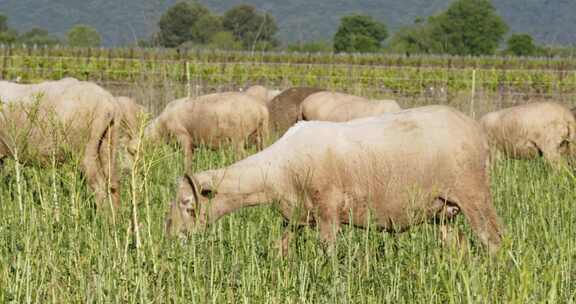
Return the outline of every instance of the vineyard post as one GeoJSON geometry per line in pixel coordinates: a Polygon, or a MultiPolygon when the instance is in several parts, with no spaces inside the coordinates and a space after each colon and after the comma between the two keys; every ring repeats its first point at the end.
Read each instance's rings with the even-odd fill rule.
{"type": "Polygon", "coordinates": [[[9,46],[7,45],[3,45],[4,52],[4,56],[2,62],[2,72],[1,77],[4,81],[6,78],[8,64],[9,48],[9,46]]]}
{"type": "Polygon", "coordinates": [[[475,119],[475,105],[474,103],[475,99],[475,95],[476,77],[476,69],[473,69],[472,72],[472,77],[471,92],[470,111],[472,118],[475,119]]]}
{"type": "MultiPolygon", "coordinates": [[[[114,75],[112,72],[112,58],[113,54],[112,53],[112,49],[108,49],[107,56],[107,66],[105,70],[105,74],[104,79],[105,77],[106,81],[110,81],[111,79],[110,75],[114,75]]],[[[112,79],[114,79],[113,76],[112,79]]]]}
{"type": "Polygon", "coordinates": [[[58,79],[62,79],[63,78],[64,70],[64,57],[62,56],[63,57],[59,57],[59,72],[58,76],[59,75],[58,79]]]}
{"type": "Polygon", "coordinates": [[[191,92],[191,87],[190,70],[190,65],[188,60],[187,60],[185,65],[186,71],[186,82],[187,97],[190,98],[191,92]]]}
{"type": "Polygon", "coordinates": [[[201,81],[200,76],[199,70],[200,72],[200,65],[197,60],[196,62],[195,60],[195,84],[194,82],[195,90],[195,96],[193,97],[198,97],[200,94],[200,85],[201,81]]]}

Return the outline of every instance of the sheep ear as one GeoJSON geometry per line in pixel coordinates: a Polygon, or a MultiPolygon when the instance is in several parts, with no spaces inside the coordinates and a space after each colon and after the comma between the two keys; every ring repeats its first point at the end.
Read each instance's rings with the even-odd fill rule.
{"type": "Polygon", "coordinates": [[[190,188],[195,201],[195,203],[199,203],[199,193],[198,188],[199,190],[198,184],[193,177],[192,178],[189,174],[185,174],[184,177],[184,179],[189,186],[190,188]]]}

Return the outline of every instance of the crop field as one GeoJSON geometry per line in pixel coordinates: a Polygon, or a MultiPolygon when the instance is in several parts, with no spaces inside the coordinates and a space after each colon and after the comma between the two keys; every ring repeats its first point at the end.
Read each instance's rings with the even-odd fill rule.
{"type": "MultiPolygon", "coordinates": [[[[94,199],[74,161],[42,167],[4,160],[0,177],[0,303],[576,303],[576,177],[570,169],[554,170],[541,160],[527,161],[500,159],[492,164],[492,193],[495,207],[505,227],[504,243],[497,255],[490,257],[472,233],[462,215],[454,223],[469,240],[467,253],[443,245],[438,239],[439,228],[432,224],[419,225],[399,235],[381,232],[374,227],[361,229],[345,226],[339,234],[335,254],[326,254],[316,227],[306,227],[290,242],[288,256],[281,256],[275,246],[285,228],[281,214],[269,206],[249,208],[225,217],[204,231],[199,231],[186,238],[170,238],[164,234],[164,221],[169,202],[174,199],[177,179],[183,172],[182,154],[178,147],[168,145],[143,151],[133,168],[122,176],[122,206],[116,214],[101,214],[94,209],[94,199]]],[[[532,68],[507,70],[495,65],[487,68],[458,66],[456,70],[434,67],[370,67],[371,62],[356,66],[346,62],[335,64],[248,62],[213,64],[208,60],[196,65],[165,65],[179,71],[177,77],[146,78],[146,72],[122,74],[121,85],[109,78],[110,65],[98,66],[95,59],[68,56],[67,70],[57,70],[50,60],[58,54],[36,54],[31,51],[14,52],[8,58],[30,63],[6,63],[2,71],[4,79],[22,78],[27,82],[72,76],[99,82],[117,94],[131,94],[154,114],[159,113],[167,101],[183,95],[235,88],[250,83],[260,83],[278,88],[300,85],[321,86],[369,96],[398,96],[402,106],[407,107],[436,103],[450,104],[467,113],[481,113],[513,103],[552,97],[573,105],[576,91],[576,73],[568,69],[555,69],[534,63],[532,68]],[[428,96],[431,82],[405,89],[397,89],[386,83],[386,73],[394,73],[391,79],[405,78],[412,87],[420,75],[445,86],[442,96],[428,96]],[[515,79],[515,86],[490,87],[489,69],[495,75],[531,75],[515,79]],[[469,79],[476,68],[476,82],[465,81],[463,87],[457,87],[457,79],[469,79]],[[288,78],[303,71],[307,73],[300,83],[288,78]],[[543,79],[546,90],[532,84],[536,79],[543,79]],[[343,81],[337,83],[333,76],[342,72],[343,81]],[[361,69],[368,78],[356,77],[361,69]]],[[[201,149],[195,154],[194,170],[199,171],[228,165],[239,159],[229,148],[216,151],[201,149]]],[[[124,58],[120,61],[94,56],[106,62],[132,62],[124,58]]]]}
{"type": "MultiPolygon", "coordinates": [[[[0,74],[2,78],[29,82],[66,77],[95,81],[109,87],[125,89],[138,85],[143,87],[176,92],[176,96],[199,94],[240,88],[252,84],[260,84],[276,88],[284,88],[298,86],[316,86],[371,97],[405,98],[409,101],[421,99],[420,103],[451,103],[469,102],[475,99],[483,99],[499,107],[506,104],[520,102],[533,98],[553,98],[572,103],[576,98],[576,59],[481,57],[417,56],[408,57],[393,55],[350,55],[226,52],[176,52],[168,50],[149,51],[129,49],[22,49],[0,48],[0,74]]],[[[160,103],[156,97],[148,107],[154,108],[160,103]]],[[[139,98],[145,100],[150,99],[150,91],[139,98]]],[[[160,94],[159,99],[173,97],[160,94]]],[[[170,100],[162,100],[161,105],[170,100]]]]}

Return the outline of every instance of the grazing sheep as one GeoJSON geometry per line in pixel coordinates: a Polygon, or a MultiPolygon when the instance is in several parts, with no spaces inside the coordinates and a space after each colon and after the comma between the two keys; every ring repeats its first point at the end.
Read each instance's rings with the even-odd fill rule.
{"type": "Polygon", "coordinates": [[[271,130],[281,135],[298,121],[300,114],[300,105],[305,98],[314,93],[322,91],[321,89],[304,87],[296,87],[285,90],[268,103],[268,107],[270,115],[270,124],[271,130]]]}
{"type": "Polygon", "coordinates": [[[259,85],[255,85],[248,88],[245,92],[247,94],[255,97],[262,101],[266,105],[271,101],[278,95],[281,93],[279,90],[268,90],[268,89],[264,87],[259,85]]]}
{"type": "MultiPolygon", "coordinates": [[[[268,109],[256,98],[245,93],[230,92],[205,95],[195,99],[177,99],[166,106],[165,110],[146,127],[144,133],[144,139],[152,143],[158,143],[166,140],[171,137],[176,138],[184,151],[186,171],[191,167],[195,147],[204,144],[212,148],[217,148],[224,144],[232,143],[239,152],[243,152],[246,141],[253,137],[256,141],[259,149],[263,148],[263,142],[267,136],[268,126],[268,109]]],[[[135,139],[130,144],[130,150],[133,154],[138,144],[139,139],[135,139]]]]}
{"type": "Polygon", "coordinates": [[[574,116],[568,108],[561,104],[554,102],[537,102],[512,107],[489,113],[483,116],[479,121],[489,136],[491,144],[498,151],[509,157],[520,159],[529,159],[542,156],[553,166],[559,166],[562,162],[562,156],[570,153],[570,147],[576,138],[576,124],[574,116]]]}
{"type": "Polygon", "coordinates": [[[301,120],[310,120],[340,122],[349,121],[355,119],[380,115],[384,113],[401,111],[401,109],[395,100],[370,100],[365,98],[347,94],[334,92],[318,92],[307,97],[301,104],[301,120]]]}
{"type": "MultiPolygon", "coordinates": [[[[445,106],[427,106],[343,123],[321,122],[301,122],[290,129],[274,144],[258,153],[224,168],[185,176],[180,180],[176,200],[170,204],[165,227],[169,234],[185,233],[197,227],[203,227],[240,208],[274,202],[285,218],[302,225],[315,224],[319,227],[321,239],[329,245],[333,244],[341,223],[364,227],[373,222],[381,229],[398,232],[430,219],[450,219],[461,211],[482,243],[492,252],[499,248],[502,232],[491,198],[489,170],[489,148],[487,138],[478,123],[460,112],[445,106]]],[[[291,236],[287,232],[284,241],[291,236]]]]}
{"type": "Polygon", "coordinates": [[[97,205],[101,207],[110,192],[114,206],[119,206],[119,186],[117,177],[116,152],[117,125],[119,117],[114,97],[108,92],[94,83],[81,81],[71,78],[66,78],[59,81],[50,81],[29,85],[0,81],[0,98],[2,102],[2,108],[0,112],[0,157],[11,156],[22,162],[37,162],[50,165],[54,159],[59,162],[68,160],[70,153],[81,155],[81,166],[88,184],[95,192],[97,205]]]}

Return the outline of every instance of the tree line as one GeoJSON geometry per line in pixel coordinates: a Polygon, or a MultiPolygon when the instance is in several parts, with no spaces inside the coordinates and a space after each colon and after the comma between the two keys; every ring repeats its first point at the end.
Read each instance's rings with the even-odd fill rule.
{"type": "Polygon", "coordinates": [[[275,37],[278,27],[272,15],[257,10],[253,5],[239,5],[232,8],[221,15],[216,15],[204,6],[197,2],[178,2],[167,10],[161,17],[158,23],[159,30],[149,41],[141,41],[141,44],[147,45],[169,47],[204,47],[228,50],[273,50],[280,46],[279,40],[275,37]]]}
{"type": "Polygon", "coordinates": [[[65,44],[74,47],[97,47],[101,45],[101,37],[97,30],[87,25],[82,24],[78,24],[69,29],[64,40],[54,35],[50,34],[47,30],[37,27],[23,33],[19,33],[16,29],[10,27],[8,23],[8,17],[4,15],[0,14],[0,44],[21,44],[43,46],[63,45],[65,44]]]}
{"type": "Polygon", "coordinates": [[[467,56],[492,55],[543,56],[553,55],[554,49],[537,46],[530,35],[523,33],[511,33],[506,42],[506,47],[502,48],[504,38],[509,30],[508,26],[489,0],[455,0],[445,11],[427,18],[416,18],[413,24],[399,29],[389,40],[385,24],[374,20],[370,16],[358,15],[343,17],[334,38],[334,52],[368,52],[387,51],[392,53],[415,54],[445,54],[467,56]]]}
{"type": "MultiPolygon", "coordinates": [[[[426,19],[418,17],[412,25],[401,28],[390,38],[386,24],[367,15],[354,14],[342,17],[338,28],[331,41],[316,41],[290,44],[282,48],[290,51],[351,53],[386,52],[413,54],[489,55],[497,54],[528,56],[546,55],[546,49],[537,46],[530,35],[519,33],[510,35],[506,43],[507,47],[502,49],[502,42],[508,31],[508,26],[496,11],[490,0],[456,0],[444,11],[426,19]]],[[[231,50],[276,50],[280,48],[280,42],[275,37],[278,27],[273,16],[267,13],[259,11],[251,5],[239,5],[230,9],[220,16],[213,13],[199,2],[179,2],[167,10],[162,16],[158,24],[159,30],[150,40],[142,41],[144,45],[159,45],[165,47],[198,47],[231,50]]]]}
{"type": "MultiPolygon", "coordinates": [[[[142,47],[199,48],[260,51],[283,50],[306,52],[364,53],[377,52],[400,53],[408,55],[417,54],[486,55],[551,56],[561,54],[562,49],[536,45],[532,37],[524,33],[509,33],[508,26],[497,12],[490,0],[455,0],[446,10],[426,18],[416,18],[413,24],[400,28],[391,37],[385,23],[367,15],[355,14],[342,17],[338,28],[331,41],[312,41],[283,44],[276,37],[278,27],[273,16],[250,5],[243,4],[233,7],[221,15],[216,14],[196,1],[181,1],[168,8],[159,19],[157,32],[147,39],[140,40],[137,44],[142,47]]],[[[64,44],[81,47],[100,47],[101,39],[100,34],[92,27],[85,25],[76,25],[67,32],[65,40],[61,40],[43,29],[37,28],[20,34],[8,26],[7,17],[0,14],[0,42],[5,44],[14,43],[44,45],[64,44]]]]}

